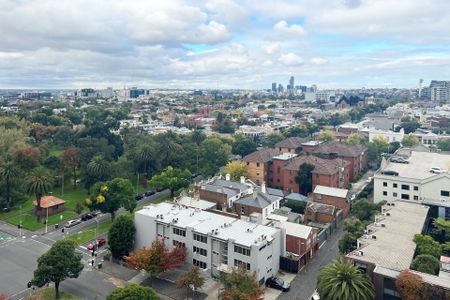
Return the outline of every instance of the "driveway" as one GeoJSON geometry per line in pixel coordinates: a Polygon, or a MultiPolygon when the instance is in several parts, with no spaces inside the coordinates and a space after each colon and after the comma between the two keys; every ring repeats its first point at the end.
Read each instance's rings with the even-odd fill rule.
{"type": "Polygon", "coordinates": [[[316,255],[297,275],[291,283],[291,288],[289,292],[280,294],[277,299],[282,300],[309,300],[316,287],[317,281],[317,277],[321,268],[329,264],[333,260],[339,257],[338,242],[343,232],[342,225],[323,245],[319,250],[316,255]]]}
{"type": "Polygon", "coordinates": [[[367,181],[369,177],[372,177],[372,181],[375,173],[375,171],[373,170],[369,170],[356,182],[352,183],[352,185],[350,189],[350,194],[355,194],[357,195],[370,183],[367,181]]]}

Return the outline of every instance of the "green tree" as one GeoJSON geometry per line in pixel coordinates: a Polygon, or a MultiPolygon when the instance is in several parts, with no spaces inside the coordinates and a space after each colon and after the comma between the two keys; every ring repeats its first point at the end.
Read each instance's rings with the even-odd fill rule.
{"type": "Polygon", "coordinates": [[[200,160],[199,163],[202,175],[208,177],[213,175],[217,173],[221,167],[223,167],[228,161],[231,154],[231,146],[225,143],[218,138],[214,137],[205,140],[200,144],[199,155],[200,160]]]}
{"type": "Polygon", "coordinates": [[[323,142],[330,142],[335,140],[336,139],[334,134],[333,132],[329,130],[324,130],[326,131],[322,131],[319,135],[319,140],[323,142]]]}
{"type": "Polygon", "coordinates": [[[322,299],[357,300],[372,300],[374,297],[374,286],[368,277],[360,272],[360,270],[350,262],[341,257],[330,264],[322,268],[319,273],[317,283],[317,289],[319,294],[322,299]]]}
{"type": "Polygon", "coordinates": [[[430,274],[434,275],[438,275],[439,273],[440,268],[440,264],[439,260],[435,257],[427,254],[422,254],[417,256],[416,256],[412,262],[411,267],[411,269],[421,272],[430,274]]]}
{"type": "Polygon", "coordinates": [[[307,204],[307,201],[288,200],[284,205],[285,206],[291,209],[293,213],[294,212],[300,214],[304,214],[305,209],[307,204]]]}
{"type": "Polygon", "coordinates": [[[438,234],[436,235],[439,242],[442,243],[443,243],[449,240],[450,230],[450,220],[446,220],[443,218],[435,218],[433,222],[433,226],[435,227],[438,234]]]}
{"type": "Polygon", "coordinates": [[[173,197],[175,192],[176,191],[182,188],[188,187],[190,185],[191,177],[192,176],[189,170],[185,169],[184,170],[180,169],[175,169],[169,166],[166,171],[162,172],[159,174],[153,176],[149,183],[149,185],[153,187],[157,187],[165,189],[169,189],[171,193],[171,197],[173,197]]]}
{"type": "Polygon", "coordinates": [[[228,163],[225,167],[225,174],[230,174],[231,179],[236,181],[240,181],[241,176],[247,177],[248,173],[246,167],[244,163],[239,161],[233,161],[228,163]]]}
{"type": "MultiPolygon", "coordinates": [[[[189,291],[193,286],[194,290],[201,288],[205,282],[205,278],[201,275],[200,270],[197,266],[193,266],[190,270],[182,274],[178,279],[176,283],[177,288],[186,288],[186,297],[189,298],[188,295],[189,295],[189,291]]],[[[191,298],[194,299],[194,297],[191,298]]]]}
{"type": "Polygon", "coordinates": [[[417,129],[420,128],[420,124],[415,118],[409,117],[403,117],[400,124],[396,129],[398,130],[403,127],[405,134],[409,134],[413,132],[417,129]]]}
{"type": "Polygon", "coordinates": [[[41,287],[48,283],[53,282],[55,285],[56,299],[59,299],[59,288],[60,282],[64,281],[67,278],[77,278],[83,269],[82,255],[76,252],[77,244],[73,241],[64,239],[55,242],[50,249],[37,260],[38,264],[37,268],[34,272],[32,284],[41,287]]]}
{"type": "Polygon", "coordinates": [[[297,126],[289,128],[285,134],[286,137],[300,137],[305,138],[309,136],[308,128],[304,125],[300,125],[302,126],[297,126]]]}
{"type": "Polygon", "coordinates": [[[388,140],[389,139],[378,136],[377,136],[373,138],[373,140],[368,145],[368,157],[369,161],[375,163],[379,166],[381,159],[381,154],[384,153],[388,153],[389,151],[389,145],[388,140]]]}
{"type": "Polygon", "coordinates": [[[148,145],[144,145],[138,149],[137,154],[137,158],[139,162],[140,163],[144,165],[144,170],[147,175],[151,174],[150,173],[150,168],[151,164],[155,157],[154,150],[148,145]]]}
{"type": "Polygon", "coordinates": [[[141,286],[136,284],[132,284],[125,287],[116,289],[116,290],[106,297],[106,300],[156,300],[161,299],[152,288],[141,286]]]}
{"type": "Polygon", "coordinates": [[[312,192],[312,172],[315,168],[315,166],[311,164],[305,163],[304,163],[300,165],[298,173],[296,177],[295,178],[295,182],[299,184],[300,192],[301,193],[305,195],[308,195],[308,193],[312,192]]]}
{"type": "Polygon", "coordinates": [[[101,181],[106,179],[109,171],[109,162],[105,160],[102,156],[96,156],[88,163],[87,168],[88,174],[93,178],[98,181],[101,181]]]}
{"type": "Polygon", "coordinates": [[[108,242],[111,253],[114,258],[120,258],[128,254],[133,249],[134,243],[135,233],[136,231],[133,220],[129,216],[123,215],[117,218],[113,223],[108,233],[108,242]]]}
{"type": "Polygon", "coordinates": [[[361,237],[363,235],[364,231],[364,225],[360,220],[356,219],[346,219],[344,222],[344,226],[343,230],[353,235],[357,238],[361,237]]]}
{"type": "Polygon", "coordinates": [[[255,151],[257,146],[254,142],[245,137],[241,135],[237,135],[235,141],[232,145],[232,153],[236,155],[241,155],[239,156],[243,157],[255,151]]]}
{"type": "Polygon", "coordinates": [[[44,195],[49,193],[50,188],[52,184],[51,178],[48,172],[42,167],[36,167],[27,177],[25,181],[26,189],[27,193],[32,194],[36,197],[36,203],[37,201],[36,210],[37,222],[40,222],[41,216],[41,199],[44,195]]]}
{"type": "Polygon", "coordinates": [[[416,234],[414,237],[414,243],[415,241],[417,247],[416,250],[417,254],[427,254],[439,259],[441,254],[441,245],[430,236],[428,235],[416,234]]]}
{"type": "Polygon", "coordinates": [[[338,247],[341,254],[346,254],[351,252],[357,248],[357,240],[354,235],[348,232],[345,232],[342,236],[339,241],[338,247]]]}
{"type": "Polygon", "coordinates": [[[367,199],[360,199],[358,200],[353,202],[351,211],[353,215],[362,221],[372,221],[376,213],[379,213],[381,209],[380,205],[378,205],[368,201],[367,199]]]}
{"type": "Polygon", "coordinates": [[[196,131],[192,132],[191,139],[197,146],[201,144],[206,138],[206,136],[203,132],[199,130],[194,130],[196,131]]]}
{"type": "Polygon", "coordinates": [[[450,151],[450,138],[447,138],[443,139],[439,139],[436,145],[437,145],[437,147],[443,151],[450,151]]]}
{"type": "Polygon", "coordinates": [[[78,201],[78,203],[77,201],[75,207],[75,211],[79,216],[82,212],[83,210],[83,205],[82,203],[78,201]]]}
{"type": "Polygon", "coordinates": [[[263,291],[258,282],[255,273],[250,273],[242,267],[233,270],[231,274],[228,274],[221,277],[220,280],[223,286],[223,290],[221,292],[221,299],[228,300],[242,300],[259,299],[263,295],[263,291]]]}
{"type": "Polygon", "coordinates": [[[262,143],[264,147],[274,148],[275,144],[283,140],[284,138],[284,136],[282,134],[278,133],[269,133],[264,139],[262,143]]]}
{"type": "Polygon", "coordinates": [[[7,211],[10,207],[11,201],[11,189],[13,186],[19,174],[19,170],[18,169],[12,161],[7,161],[7,162],[0,166],[0,177],[4,182],[6,190],[5,193],[5,201],[7,211]]]}
{"type": "Polygon", "coordinates": [[[346,144],[352,145],[363,144],[364,141],[362,137],[357,133],[351,133],[347,138],[345,141],[346,144]]]}
{"type": "Polygon", "coordinates": [[[92,190],[92,194],[85,200],[85,204],[92,210],[96,210],[97,209],[104,213],[111,213],[111,218],[114,222],[115,213],[121,206],[125,206],[128,211],[133,211],[136,205],[136,204],[133,198],[133,189],[131,184],[128,180],[120,178],[116,178],[111,181],[105,182],[98,182],[93,186],[92,190]],[[131,199],[133,199],[134,204],[131,204],[131,199]]]}
{"type": "Polygon", "coordinates": [[[411,134],[409,134],[404,136],[401,142],[402,145],[406,147],[411,147],[416,145],[419,144],[419,139],[415,136],[411,134]]]}

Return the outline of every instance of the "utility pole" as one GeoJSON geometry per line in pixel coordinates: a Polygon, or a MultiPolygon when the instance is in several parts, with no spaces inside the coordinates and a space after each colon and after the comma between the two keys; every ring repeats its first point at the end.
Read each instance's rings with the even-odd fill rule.
{"type": "Polygon", "coordinates": [[[20,214],[19,229],[19,236],[22,237],[22,205],[20,205],[20,214]]]}
{"type": "Polygon", "coordinates": [[[46,224],[45,233],[49,232],[48,231],[48,207],[47,205],[46,216],[46,224]]]}

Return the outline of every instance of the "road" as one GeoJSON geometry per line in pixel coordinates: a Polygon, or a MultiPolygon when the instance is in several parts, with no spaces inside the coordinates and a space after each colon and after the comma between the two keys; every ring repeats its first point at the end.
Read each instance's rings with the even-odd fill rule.
{"type": "Polygon", "coordinates": [[[305,268],[302,269],[291,283],[291,288],[289,292],[281,294],[277,299],[280,300],[309,300],[316,287],[317,279],[320,269],[328,264],[339,256],[338,242],[342,234],[342,225],[319,250],[311,262],[307,264],[305,268]]]}
{"type": "MultiPolygon", "coordinates": [[[[37,258],[47,251],[55,241],[66,236],[58,229],[43,235],[25,231],[24,230],[22,239],[18,234],[17,227],[1,222],[0,229],[16,235],[14,239],[0,242],[0,293],[4,293],[9,296],[11,300],[15,300],[22,299],[30,293],[30,289],[26,288],[27,282],[31,280],[37,265],[37,258]]],[[[85,267],[78,279],[69,279],[61,283],[61,289],[72,293],[84,299],[103,299],[116,288],[114,281],[105,274],[94,269],[89,264],[91,257],[90,252],[79,250],[83,255],[83,262],[85,267]]],[[[139,201],[138,207],[141,207],[171,194],[166,190],[139,201]]],[[[81,231],[92,225],[96,224],[96,219],[91,219],[75,226],[69,229],[70,234],[81,231]]],[[[102,214],[96,217],[100,223],[110,219],[110,214],[102,214]]],[[[117,214],[118,215],[125,212],[122,208],[117,214]]]]}

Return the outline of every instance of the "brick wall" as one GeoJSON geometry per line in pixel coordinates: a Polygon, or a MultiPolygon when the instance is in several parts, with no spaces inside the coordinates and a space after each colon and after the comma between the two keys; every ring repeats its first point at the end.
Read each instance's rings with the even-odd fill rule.
{"type": "Polygon", "coordinates": [[[346,198],[341,198],[333,196],[323,195],[314,194],[314,201],[320,203],[331,205],[332,205],[338,208],[342,209],[344,218],[346,218],[349,214],[350,209],[350,205],[347,201],[346,198]]]}
{"type": "Polygon", "coordinates": [[[212,191],[201,189],[200,190],[200,199],[206,200],[209,201],[214,202],[221,205],[223,207],[228,207],[227,199],[227,195],[225,194],[220,193],[212,191]]]}

